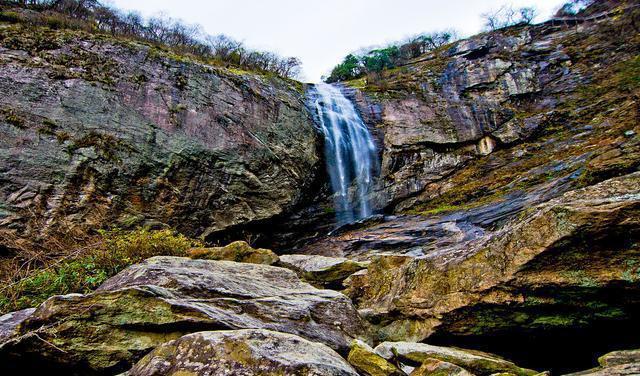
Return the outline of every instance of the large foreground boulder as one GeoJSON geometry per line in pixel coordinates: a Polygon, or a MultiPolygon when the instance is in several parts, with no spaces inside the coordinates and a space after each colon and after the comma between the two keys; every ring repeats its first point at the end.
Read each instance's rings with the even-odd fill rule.
{"type": "Polygon", "coordinates": [[[195,375],[224,375],[247,376],[287,375],[306,376],[358,376],[352,367],[334,351],[326,345],[306,340],[295,335],[279,333],[273,331],[252,329],[254,330],[214,331],[193,333],[159,346],[135,365],[129,372],[128,376],[195,375]]]}
{"type": "Polygon", "coordinates": [[[299,335],[310,340],[323,343],[336,350],[346,352],[351,339],[364,332],[365,328],[350,300],[339,292],[317,289],[302,281],[290,270],[271,266],[223,261],[198,260],[176,257],[154,257],[123,271],[103,284],[97,292],[85,295],[74,294],[53,297],[46,301],[22,324],[14,337],[0,346],[0,353],[7,362],[23,362],[34,359],[41,364],[47,363],[72,368],[77,372],[112,372],[124,370],[158,345],[191,332],[207,330],[260,328],[299,335]]]}

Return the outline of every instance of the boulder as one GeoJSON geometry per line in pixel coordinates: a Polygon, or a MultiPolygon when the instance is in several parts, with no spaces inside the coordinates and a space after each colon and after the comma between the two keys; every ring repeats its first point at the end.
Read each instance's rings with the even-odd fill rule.
{"type": "Polygon", "coordinates": [[[219,331],[200,332],[189,334],[159,346],[143,358],[128,372],[128,376],[195,375],[231,375],[242,376],[265,375],[336,376],[358,376],[357,372],[332,349],[323,344],[309,341],[295,335],[259,329],[249,329],[245,330],[219,331]]]}
{"type": "MultiPolygon", "coordinates": [[[[433,358],[428,358],[423,361],[420,367],[414,370],[409,376],[474,376],[473,374],[467,371],[463,368],[451,363],[443,361],[433,358]]],[[[499,375],[502,376],[507,376],[505,375],[499,375]]],[[[494,374],[493,376],[498,376],[494,374]]]]}
{"type": "MultiPolygon", "coordinates": [[[[538,372],[522,368],[512,363],[494,355],[473,350],[468,350],[449,347],[434,346],[422,343],[404,342],[383,342],[374,349],[375,353],[388,360],[408,363],[421,364],[433,359],[449,363],[463,368],[475,374],[488,376],[498,372],[508,372],[518,375],[536,375],[538,372]]],[[[441,364],[430,362],[426,369],[437,368],[450,369],[454,368],[445,364],[441,364]]]]}
{"type": "Polygon", "coordinates": [[[400,376],[405,374],[400,369],[381,356],[375,353],[374,349],[367,344],[359,340],[354,340],[351,345],[351,349],[347,359],[349,363],[362,373],[369,376],[400,376]]]}
{"type": "Polygon", "coordinates": [[[299,335],[310,340],[320,342],[346,354],[349,344],[353,338],[364,333],[365,327],[350,300],[339,292],[317,289],[301,281],[291,270],[271,266],[223,261],[197,260],[178,257],[154,257],[124,270],[104,283],[96,292],[85,295],[75,294],[51,297],[23,322],[16,336],[0,346],[0,356],[9,361],[19,361],[36,358],[41,365],[49,363],[94,372],[122,371],[158,345],[191,332],[213,329],[232,329],[261,328],[299,335]]]}
{"type": "Polygon", "coordinates": [[[640,218],[640,173],[635,173],[569,192],[555,199],[529,208],[497,231],[481,231],[473,238],[416,255],[374,255],[366,273],[351,277],[347,292],[357,303],[358,308],[381,323],[380,337],[392,340],[422,340],[433,335],[452,336],[481,336],[525,334],[534,330],[552,330],[585,328],[591,323],[606,320],[628,320],[634,322],[634,313],[640,305],[640,281],[637,277],[640,253],[638,245],[640,218]]]}
{"type": "Polygon", "coordinates": [[[635,349],[633,350],[628,350],[616,351],[608,353],[602,356],[598,359],[598,363],[603,367],[607,367],[620,365],[627,364],[631,364],[635,363],[640,364],[640,349],[635,349]]]}
{"type": "Polygon", "coordinates": [[[343,257],[330,257],[315,255],[291,254],[280,256],[280,265],[295,271],[303,278],[312,284],[325,285],[329,286],[339,284],[348,277],[362,269],[366,268],[366,263],[357,262],[343,257]]]}
{"type": "Polygon", "coordinates": [[[35,311],[35,308],[29,308],[18,311],[7,313],[7,314],[0,316],[0,343],[1,343],[14,336],[19,325],[35,311]]]}
{"type": "Polygon", "coordinates": [[[222,247],[198,248],[193,248],[188,251],[188,256],[194,259],[223,260],[259,264],[272,265],[278,262],[279,258],[274,252],[268,249],[259,248],[257,249],[252,248],[249,244],[243,241],[237,241],[222,247]]]}

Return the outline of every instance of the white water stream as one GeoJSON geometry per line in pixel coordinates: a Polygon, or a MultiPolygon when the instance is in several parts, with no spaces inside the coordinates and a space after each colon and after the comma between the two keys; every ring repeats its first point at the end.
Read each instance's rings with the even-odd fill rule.
{"type": "Polygon", "coordinates": [[[370,194],[374,175],[377,170],[377,156],[375,143],[368,129],[357,112],[352,102],[346,98],[339,88],[328,84],[322,83],[315,85],[312,98],[325,139],[325,152],[327,168],[331,181],[334,197],[337,220],[340,225],[370,216],[372,212],[370,200],[370,194]],[[351,186],[356,190],[350,193],[351,186]]]}

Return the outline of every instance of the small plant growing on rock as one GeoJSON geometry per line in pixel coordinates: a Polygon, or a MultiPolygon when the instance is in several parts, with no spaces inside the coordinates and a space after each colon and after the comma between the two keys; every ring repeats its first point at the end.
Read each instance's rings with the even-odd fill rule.
{"type": "Polygon", "coordinates": [[[6,122],[16,127],[21,129],[25,129],[25,123],[24,119],[17,115],[15,111],[12,109],[6,108],[1,110],[0,109],[0,113],[3,115],[6,122]]]}

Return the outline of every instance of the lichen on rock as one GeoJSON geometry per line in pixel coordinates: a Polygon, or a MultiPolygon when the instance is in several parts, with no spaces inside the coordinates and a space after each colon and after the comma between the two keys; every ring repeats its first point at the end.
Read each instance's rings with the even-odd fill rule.
{"type": "Polygon", "coordinates": [[[259,264],[272,265],[279,261],[279,257],[271,250],[262,248],[254,248],[244,241],[235,241],[223,247],[195,248],[188,250],[188,256],[194,259],[221,260],[259,264]]]}
{"type": "Polygon", "coordinates": [[[314,376],[358,376],[354,369],[334,351],[325,345],[309,341],[294,335],[259,329],[249,329],[245,330],[197,332],[161,345],[138,362],[127,374],[131,376],[190,375],[227,375],[248,376],[287,375],[314,376]]]}

